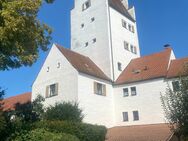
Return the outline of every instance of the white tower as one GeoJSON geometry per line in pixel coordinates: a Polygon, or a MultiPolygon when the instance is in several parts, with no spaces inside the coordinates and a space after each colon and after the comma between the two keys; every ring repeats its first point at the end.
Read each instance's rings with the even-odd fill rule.
{"type": "Polygon", "coordinates": [[[75,0],[75,5],[71,13],[71,49],[75,51],[85,55],[89,57],[102,69],[104,73],[114,81],[115,81],[123,69],[127,66],[131,59],[135,58],[140,56],[140,51],[139,47],[137,31],[135,14],[134,7],[129,8],[128,4],[128,0],[75,0]]]}

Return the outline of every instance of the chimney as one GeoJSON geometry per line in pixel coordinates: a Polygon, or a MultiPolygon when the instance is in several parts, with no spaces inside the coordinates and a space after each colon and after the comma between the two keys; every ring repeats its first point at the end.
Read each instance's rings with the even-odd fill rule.
{"type": "Polygon", "coordinates": [[[122,3],[127,10],[129,7],[128,0],[121,0],[122,3]]]}

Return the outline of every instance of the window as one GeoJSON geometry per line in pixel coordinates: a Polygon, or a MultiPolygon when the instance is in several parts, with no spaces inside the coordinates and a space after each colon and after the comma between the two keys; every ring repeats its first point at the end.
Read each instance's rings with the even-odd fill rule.
{"type": "Polygon", "coordinates": [[[61,67],[61,63],[59,62],[58,61],[57,68],[60,68],[61,67]]]}
{"type": "Polygon", "coordinates": [[[123,112],[123,121],[126,122],[129,120],[128,117],[128,112],[123,112]]]}
{"type": "Polygon", "coordinates": [[[134,46],[132,45],[130,45],[131,52],[134,53],[134,46]]]}
{"type": "Polygon", "coordinates": [[[95,37],[92,41],[94,44],[96,42],[96,38],[95,37]]]}
{"type": "Polygon", "coordinates": [[[118,63],[118,70],[121,71],[122,71],[122,65],[119,61],[118,63]]]}
{"type": "Polygon", "coordinates": [[[127,29],[127,22],[122,19],[122,26],[127,29]]]}
{"type": "Polygon", "coordinates": [[[180,90],[180,85],[179,81],[174,81],[173,83],[172,81],[173,91],[175,91],[176,92],[180,90]]]}
{"type": "Polygon", "coordinates": [[[132,28],[132,32],[135,33],[135,29],[133,25],[132,28]]]}
{"type": "Polygon", "coordinates": [[[138,121],[139,119],[139,115],[138,111],[133,111],[133,119],[134,121],[138,121]]]}
{"type": "Polygon", "coordinates": [[[91,22],[94,22],[95,20],[95,18],[93,16],[91,19],[91,22]]]}
{"type": "Polygon", "coordinates": [[[135,45],[134,48],[134,53],[137,54],[137,49],[135,45]]]}
{"type": "Polygon", "coordinates": [[[101,95],[106,96],[106,85],[100,83],[94,82],[94,93],[98,95],[101,95]]]}
{"type": "Polygon", "coordinates": [[[51,67],[47,67],[47,72],[49,72],[50,68],[51,67]]]}
{"type": "Polygon", "coordinates": [[[87,41],[85,44],[85,46],[86,48],[89,44],[87,41]]]}
{"type": "Polygon", "coordinates": [[[125,97],[129,96],[128,88],[124,88],[123,91],[123,97],[125,97]]]}
{"type": "Polygon", "coordinates": [[[88,0],[82,5],[82,11],[86,10],[87,9],[91,6],[91,2],[92,1],[88,0]]]}
{"type": "Polygon", "coordinates": [[[136,88],[137,87],[131,87],[131,96],[133,96],[137,95],[136,88]]]}
{"type": "Polygon", "coordinates": [[[128,27],[129,31],[132,31],[132,27],[129,23],[128,27]]]}
{"type": "Polygon", "coordinates": [[[81,24],[81,28],[85,27],[84,26],[84,24],[81,24]]]}
{"type": "Polygon", "coordinates": [[[58,83],[54,84],[53,84],[46,87],[46,98],[52,97],[58,95],[58,83]]]}
{"type": "Polygon", "coordinates": [[[125,41],[124,42],[124,49],[129,50],[129,43],[125,41]]]}

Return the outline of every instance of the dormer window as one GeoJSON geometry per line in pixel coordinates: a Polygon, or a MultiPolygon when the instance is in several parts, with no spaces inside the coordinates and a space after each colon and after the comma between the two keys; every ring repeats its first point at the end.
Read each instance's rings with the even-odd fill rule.
{"type": "Polygon", "coordinates": [[[86,10],[87,9],[91,6],[91,2],[92,1],[88,0],[82,5],[82,11],[86,10]]]}

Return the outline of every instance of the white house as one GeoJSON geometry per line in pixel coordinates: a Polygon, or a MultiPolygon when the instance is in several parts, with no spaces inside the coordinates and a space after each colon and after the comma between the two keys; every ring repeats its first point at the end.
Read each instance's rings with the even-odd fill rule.
{"type": "Polygon", "coordinates": [[[145,56],[140,56],[140,52],[139,45],[134,7],[130,8],[128,5],[128,0],[75,0],[75,5],[71,12],[71,49],[66,49],[54,43],[32,87],[32,99],[35,99],[39,93],[46,98],[45,106],[52,105],[58,102],[66,101],[77,102],[82,109],[85,116],[84,121],[88,123],[104,125],[108,127],[122,126],[160,124],[165,122],[165,118],[161,104],[160,95],[165,93],[168,82],[175,88],[178,84],[176,80],[184,65],[188,62],[188,58],[176,59],[172,49],[168,46],[161,52],[145,56]]]}

